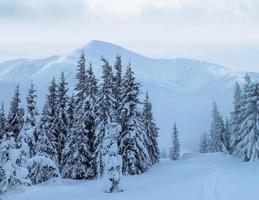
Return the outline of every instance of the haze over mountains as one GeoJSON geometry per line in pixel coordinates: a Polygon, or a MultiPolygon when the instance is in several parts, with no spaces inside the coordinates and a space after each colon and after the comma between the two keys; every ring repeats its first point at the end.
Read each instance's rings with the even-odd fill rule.
{"type": "MultiPolygon", "coordinates": [[[[224,114],[229,113],[232,108],[231,101],[233,93],[232,89],[236,81],[242,82],[245,72],[236,72],[225,67],[210,63],[194,60],[181,58],[173,59],[155,59],[146,57],[116,45],[110,43],[99,41],[92,41],[87,44],[61,55],[56,55],[46,58],[30,60],[31,59],[17,59],[0,63],[0,92],[5,95],[0,97],[8,106],[15,86],[18,82],[21,87],[22,95],[26,94],[29,83],[34,80],[38,90],[38,104],[40,109],[45,100],[45,93],[49,83],[54,75],[58,80],[61,72],[64,72],[71,88],[74,86],[74,80],[76,69],[76,64],[80,55],[84,52],[88,63],[92,63],[95,74],[100,77],[102,69],[100,59],[101,55],[105,57],[113,64],[116,55],[120,55],[125,66],[130,62],[138,80],[143,86],[142,91],[148,91],[152,99],[156,121],[160,129],[160,146],[168,149],[170,140],[172,127],[174,120],[178,124],[180,135],[184,148],[195,150],[196,145],[199,141],[199,137],[202,132],[208,129],[210,120],[210,110],[213,99],[218,102],[220,111],[224,114]]],[[[259,79],[259,73],[254,72],[249,74],[254,78],[259,79]]]]}

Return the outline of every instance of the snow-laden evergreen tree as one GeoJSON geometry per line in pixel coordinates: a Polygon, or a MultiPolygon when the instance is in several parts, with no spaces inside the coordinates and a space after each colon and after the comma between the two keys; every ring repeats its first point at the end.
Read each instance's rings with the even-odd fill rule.
{"type": "Polygon", "coordinates": [[[59,177],[59,170],[57,160],[57,151],[53,145],[53,144],[48,136],[51,131],[47,129],[52,127],[50,125],[49,113],[50,109],[49,108],[49,102],[47,101],[43,109],[39,125],[35,131],[36,141],[35,151],[35,155],[27,161],[27,167],[29,171],[29,176],[33,184],[36,184],[41,183],[56,177],[59,177]]]}
{"type": "Polygon", "coordinates": [[[25,119],[23,128],[19,137],[19,148],[21,149],[22,157],[22,161],[25,162],[35,154],[35,150],[36,144],[35,138],[36,120],[37,113],[36,104],[36,96],[37,98],[35,87],[33,83],[32,83],[29,90],[28,94],[26,98],[27,103],[26,110],[25,119]]]}
{"type": "Polygon", "coordinates": [[[152,110],[152,105],[149,99],[149,96],[147,92],[144,101],[142,114],[143,126],[144,134],[146,135],[147,139],[146,144],[150,160],[151,164],[155,164],[159,162],[160,154],[157,140],[158,136],[158,129],[154,121],[152,110]]]}
{"type": "Polygon", "coordinates": [[[200,142],[200,147],[199,152],[202,153],[207,153],[209,149],[208,142],[208,136],[206,132],[202,134],[200,142]]]}
{"type": "Polygon", "coordinates": [[[106,59],[102,58],[103,63],[103,69],[102,82],[100,88],[98,92],[97,103],[97,114],[96,125],[97,123],[96,130],[96,137],[95,144],[97,145],[93,161],[95,164],[97,175],[96,173],[96,178],[99,178],[103,176],[105,172],[105,156],[107,155],[107,151],[105,149],[104,144],[104,140],[109,134],[109,130],[111,123],[115,122],[115,109],[114,111],[115,100],[113,94],[113,83],[112,68],[106,59]]]}
{"type": "Polygon", "coordinates": [[[0,140],[3,138],[6,128],[5,129],[6,123],[5,112],[4,107],[4,103],[2,102],[0,110],[0,140]]]}
{"type": "Polygon", "coordinates": [[[57,149],[58,145],[58,137],[56,132],[55,132],[57,125],[56,126],[55,121],[57,114],[57,91],[56,93],[57,86],[54,78],[53,78],[50,85],[48,89],[47,100],[43,108],[40,121],[35,134],[37,145],[39,144],[38,139],[43,136],[47,138],[49,142],[48,146],[49,150],[47,151],[48,155],[48,157],[58,164],[58,153],[57,149]]]}
{"type": "Polygon", "coordinates": [[[227,119],[224,124],[224,131],[223,138],[224,148],[226,153],[230,153],[231,151],[230,144],[231,132],[229,122],[227,119]]]}
{"type": "Polygon", "coordinates": [[[238,142],[236,146],[236,154],[240,155],[244,161],[254,160],[259,158],[258,143],[258,117],[259,113],[258,108],[259,95],[258,90],[258,83],[254,83],[251,81],[249,76],[246,76],[246,82],[244,86],[240,111],[240,118],[241,122],[239,131],[238,136],[240,136],[240,138],[238,138],[238,142]]]}
{"type": "Polygon", "coordinates": [[[212,120],[210,129],[209,142],[209,152],[221,152],[226,151],[223,138],[224,136],[224,122],[219,112],[217,107],[216,102],[213,102],[212,116],[212,120]]]}
{"type": "Polygon", "coordinates": [[[51,142],[47,136],[45,131],[39,131],[38,134],[36,146],[35,151],[35,155],[27,161],[27,167],[29,171],[29,176],[33,184],[36,184],[41,183],[56,177],[59,177],[59,170],[55,159],[53,159],[53,148],[51,142]]]}
{"type": "Polygon", "coordinates": [[[240,87],[238,83],[236,83],[235,86],[234,99],[233,103],[234,107],[234,111],[231,113],[230,124],[230,130],[231,134],[230,139],[230,153],[237,153],[236,144],[240,141],[240,137],[239,133],[241,119],[240,116],[240,112],[242,96],[242,92],[240,87]]]}
{"type": "Polygon", "coordinates": [[[24,110],[20,105],[21,102],[20,97],[20,93],[19,86],[18,84],[15,90],[14,95],[12,98],[10,106],[9,111],[7,118],[6,127],[6,132],[8,132],[8,134],[12,134],[14,136],[15,142],[18,142],[18,138],[21,131],[23,127],[24,120],[23,118],[24,114],[24,110]]]}
{"type": "Polygon", "coordinates": [[[42,183],[54,178],[58,178],[59,176],[59,170],[56,164],[53,160],[48,157],[44,156],[39,156],[35,155],[27,161],[27,167],[29,171],[29,176],[31,180],[32,184],[37,184],[42,183]]]}
{"type": "Polygon", "coordinates": [[[143,129],[143,125],[140,112],[139,105],[140,104],[139,97],[140,92],[139,85],[136,81],[132,70],[130,64],[129,64],[127,68],[123,79],[122,86],[123,90],[121,103],[119,108],[121,121],[122,130],[118,140],[119,147],[119,151],[122,156],[123,162],[123,166],[122,170],[124,175],[131,175],[140,174],[148,170],[151,164],[146,144],[148,140],[146,135],[143,129]]]}
{"type": "Polygon", "coordinates": [[[77,82],[74,90],[75,94],[75,97],[74,121],[71,128],[66,140],[65,145],[63,152],[64,160],[62,172],[63,177],[77,179],[86,179],[88,175],[88,170],[91,161],[92,155],[89,155],[89,148],[85,120],[86,103],[87,93],[87,77],[86,72],[85,59],[84,54],[82,54],[78,63],[77,67],[77,71],[76,78],[77,82]]]}
{"type": "Polygon", "coordinates": [[[175,122],[174,124],[172,138],[172,145],[170,150],[170,154],[169,156],[171,160],[179,160],[180,156],[180,149],[179,134],[176,124],[175,122]]]}
{"type": "Polygon", "coordinates": [[[62,71],[60,79],[60,82],[57,89],[57,112],[56,117],[54,121],[55,127],[55,131],[57,139],[57,145],[58,161],[60,169],[62,169],[63,165],[63,158],[64,160],[63,151],[65,146],[65,142],[68,134],[70,130],[69,123],[68,105],[68,101],[69,99],[68,94],[67,83],[65,79],[64,73],[62,71]]]}
{"type": "Polygon", "coordinates": [[[117,55],[116,58],[115,64],[114,65],[115,73],[113,77],[113,81],[114,83],[113,87],[113,92],[115,100],[115,108],[117,120],[120,121],[119,110],[118,110],[120,106],[122,98],[122,80],[123,82],[122,73],[122,62],[121,57],[117,55]]]}
{"type": "Polygon", "coordinates": [[[95,178],[97,174],[95,160],[93,157],[96,150],[96,143],[95,145],[96,135],[95,135],[97,124],[96,125],[97,113],[97,99],[98,89],[97,80],[93,72],[92,67],[90,64],[88,68],[86,71],[86,78],[87,76],[86,83],[87,88],[86,92],[85,109],[84,107],[85,112],[83,117],[85,126],[85,131],[87,134],[87,150],[88,148],[87,160],[89,161],[88,168],[88,172],[87,179],[91,179],[95,178]]]}
{"type": "Polygon", "coordinates": [[[121,155],[118,154],[118,145],[117,141],[118,135],[121,130],[121,126],[117,123],[111,123],[109,128],[109,132],[104,139],[103,144],[104,148],[107,153],[105,156],[106,180],[106,185],[105,192],[110,193],[118,192],[122,192],[123,191],[121,187],[120,186],[121,173],[122,167],[122,160],[121,155]]]}
{"type": "Polygon", "coordinates": [[[31,183],[30,179],[28,177],[28,170],[24,167],[21,166],[21,153],[20,149],[17,149],[17,146],[13,132],[6,132],[4,136],[0,143],[0,166],[4,171],[8,183],[7,186],[5,182],[4,186],[5,185],[4,187],[11,187],[19,185],[30,185],[31,183]]]}

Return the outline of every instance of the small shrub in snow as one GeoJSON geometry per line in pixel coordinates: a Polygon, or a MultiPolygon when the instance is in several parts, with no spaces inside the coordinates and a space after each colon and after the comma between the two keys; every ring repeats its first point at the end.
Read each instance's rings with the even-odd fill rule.
{"type": "Polygon", "coordinates": [[[29,172],[29,176],[32,182],[32,184],[38,184],[49,180],[56,177],[59,177],[59,171],[55,163],[50,158],[43,156],[35,156],[28,160],[27,168],[28,167],[29,172]]]}

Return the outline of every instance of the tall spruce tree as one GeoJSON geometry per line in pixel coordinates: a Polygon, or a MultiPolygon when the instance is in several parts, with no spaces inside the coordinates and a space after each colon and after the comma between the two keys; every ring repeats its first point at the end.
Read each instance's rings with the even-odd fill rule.
{"type": "Polygon", "coordinates": [[[97,80],[93,72],[91,63],[86,71],[86,75],[87,79],[86,80],[86,84],[87,88],[86,93],[85,110],[83,118],[84,118],[85,130],[87,134],[87,146],[88,150],[87,159],[89,161],[88,166],[87,179],[92,179],[96,177],[97,173],[96,168],[95,161],[93,157],[96,150],[96,145],[95,143],[96,137],[95,133],[97,124],[96,125],[97,111],[97,97],[98,91],[97,80]]]}
{"type": "Polygon", "coordinates": [[[6,127],[6,131],[9,134],[13,135],[14,138],[17,145],[18,139],[18,138],[23,127],[24,121],[23,117],[24,115],[24,110],[20,105],[21,102],[20,97],[20,93],[19,86],[18,84],[15,90],[14,95],[12,98],[11,102],[7,119],[6,127]]]}
{"type": "Polygon", "coordinates": [[[235,84],[234,100],[233,102],[234,110],[231,114],[230,123],[230,129],[231,133],[230,140],[230,153],[237,153],[237,148],[236,150],[237,143],[241,142],[240,141],[240,136],[239,134],[241,118],[240,117],[240,112],[242,97],[242,92],[240,87],[238,83],[235,84]]]}
{"type": "Polygon", "coordinates": [[[54,121],[55,125],[55,129],[57,140],[57,147],[59,166],[61,170],[63,166],[63,158],[64,160],[63,152],[65,144],[65,141],[70,130],[69,125],[68,106],[68,102],[69,98],[67,93],[68,91],[67,87],[67,83],[65,79],[64,73],[62,71],[59,84],[57,90],[57,112],[56,117],[54,121]]]}
{"type": "Polygon", "coordinates": [[[54,162],[58,164],[58,150],[57,152],[58,146],[58,136],[55,130],[57,125],[55,124],[55,120],[57,116],[57,86],[55,80],[55,78],[53,78],[48,89],[47,99],[43,109],[39,125],[36,131],[36,135],[37,145],[38,145],[39,136],[44,137],[44,139],[46,136],[49,142],[49,147],[50,151],[48,151],[48,157],[52,159],[54,162]]]}
{"type": "Polygon", "coordinates": [[[5,129],[6,124],[6,120],[4,107],[4,103],[2,101],[0,111],[0,140],[3,138],[6,128],[5,129]]]}
{"type": "Polygon", "coordinates": [[[226,118],[226,120],[224,124],[224,129],[223,140],[225,153],[230,153],[231,151],[230,142],[231,136],[231,132],[229,122],[226,118]]]}
{"type": "Polygon", "coordinates": [[[117,120],[120,121],[119,111],[120,103],[121,105],[122,95],[122,80],[123,82],[122,73],[122,62],[121,57],[117,55],[116,58],[115,64],[114,65],[115,73],[113,77],[113,81],[114,83],[113,88],[113,92],[115,100],[115,108],[117,120]]]}
{"type": "Polygon", "coordinates": [[[124,175],[133,175],[142,173],[146,171],[151,165],[149,156],[146,144],[147,138],[144,132],[141,118],[141,114],[139,108],[140,101],[139,100],[139,96],[140,92],[139,85],[136,81],[132,70],[130,64],[129,64],[127,68],[123,79],[122,86],[122,96],[121,103],[119,108],[121,121],[122,130],[118,140],[119,147],[119,151],[122,156],[123,161],[123,165],[122,170],[124,175]]]}
{"type": "Polygon", "coordinates": [[[236,140],[240,141],[237,143],[236,150],[236,154],[240,155],[244,161],[254,160],[259,158],[258,147],[258,114],[259,116],[258,107],[259,96],[258,89],[258,83],[253,83],[248,75],[246,75],[245,80],[246,78],[246,82],[244,86],[241,104],[240,113],[240,118],[241,122],[239,131],[238,136],[241,137],[236,140]]]}
{"type": "Polygon", "coordinates": [[[152,110],[152,105],[149,99],[149,96],[147,92],[144,101],[142,115],[143,125],[143,129],[145,134],[147,138],[146,144],[149,155],[149,157],[152,165],[159,162],[160,154],[157,140],[158,136],[158,129],[154,121],[152,110]]]}
{"type": "Polygon", "coordinates": [[[36,107],[36,96],[37,98],[35,87],[33,83],[31,83],[26,99],[27,103],[26,108],[25,119],[23,128],[19,137],[19,146],[21,149],[23,158],[23,162],[26,163],[26,160],[32,157],[35,153],[36,142],[35,139],[36,119],[37,114],[38,115],[36,107]]]}
{"type": "Polygon", "coordinates": [[[63,152],[64,158],[64,162],[62,172],[63,177],[77,179],[86,179],[88,175],[88,169],[90,165],[91,158],[89,155],[88,136],[86,131],[85,116],[86,107],[87,89],[87,79],[85,62],[85,58],[84,54],[82,54],[77,65],[77,71],[76,78],[77,82],[74,90],[75,94],[74,106],[75,106],[72,126],[66,140],[65,145],[63,152]]]}
{"type": "Polygon", "coordinates": [[[113,94],[113,81],[112,68],[108,62],[105,58],[102,58],[103,65],[103,69],[102,82],[98,93],[97,104],[97,116],[96,125],[97,123],[96,132],[96,137],[95,144],[97,145],[94,157],[94,161],[93,162],[95,163],[96,171],[97,172],[96,177],[99,178],[103,176],[105,171],[105,158],[107,154],[107,150],[104,145],[104,141],[109,135],[109,130],[111,123],[115,123],[115,112],[114,108],[115,100],[113,94]]]}
{"type": "Polygon", "coordinates": [[[170,150],[170,154],[169,156],[171,160],[179,160],[180,156],[180,149],[179,134],[178,130],[176,126],[176,123],[174,123],[173,131],[172,140],[172,145],[170,150]]]}
{"type": "Polygon", "coordinates": [[[217,107],[216,102],[213,102],[212,116],[212,120],[210,129],[209,142],[209,152],[220,152],[225,151],[225,147],[223,139],[224,135],[224,123],[222,118],[219,112],[217,107]]]}
{"type": "Polygon", "coordinates": [[[202,134],[200,142],[200,147],[199,152],[202,153],[207,153],[209,149],[208,142],[208,136],[206,132],[202,134]]]}

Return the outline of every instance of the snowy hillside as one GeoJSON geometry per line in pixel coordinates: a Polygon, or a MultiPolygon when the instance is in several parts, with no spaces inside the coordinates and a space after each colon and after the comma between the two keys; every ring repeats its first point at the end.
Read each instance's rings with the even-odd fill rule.
{"type": "MultiPolygon", "coordinates": [[[[180,136],[184,142],[183,147],[194,148],[200,134],[208,128],[210,114],[209,112],[213,98],[217,100],[221,111],[225,114],[230,112],[231,106],[231,100],[233,84],[237,81],[242,81],[243,73],[233,71],[218,65],[200,61],[180,58],[176,59],[154,59],[143,56],[113,44],[99,41],[91,41],[85,45],[58,56],[52,56],[47,58],[31,60],[29,59],[19,59],[0,63],[0,92],[6,94],[0,97],[0,100],[8,102],[13,92],[14,87],[17,83],[21,83],[22,94],[24,95],[27,90],[29,84],[32,80],[37,84],[40,108],[45,98],[45,92],[50,80],[53,76],[59,77],[61,72],[64,72],[71,87],[74,86],[73,80],[75,75],[76,64],[80,55],[84,52],[87,58],[87,62],[92,63],[95,72],[97,76],[101,75],[100,59],[101,55],[107,58],[112,64],[116,55],[121,55],[124,65],[130,62],[138,80],[142,83],[143,87],[142,91],[148,90],[154,105],[154,110],[160,131],[160,147],[167,147],[173,121],[177,121],[181,133],[180,136]],[[188,123],[188,127],[184,126],[188,123]]],[[[253,72],[252,77],[259,77],[259,74],[253,72]]]]}
{"type": "Polygon", "coordinates": [[[161,163],[145,174],[137,176],[131,176],[123,177],[122,181],[125,185],[125,191],[121,193],[109,194],[102,192],[103,185],[102,180],[94,181],[82,181],[62,180],[55,183],[38,185],[27,188],[23,193],[23,189],[10,191],[5,196],[7,200],[46,200],[58,200],[56,199],[69,200],[74,199],[79,200],[83,200],[94,197],[95,200],[119,200],[146,199],[155,200],[159,199],[168,200],[174,199],[191,200],[245,200],[243,199],[256,200],[259,198],[258,183],[259,177],[258,172],[258,163],[243,163],[239,160],[234,159],[221,153],[207,154],[194,154],[188,153],[183,155],[182,159],[174,162],[166,159],[161,161],[161,163]]]}

